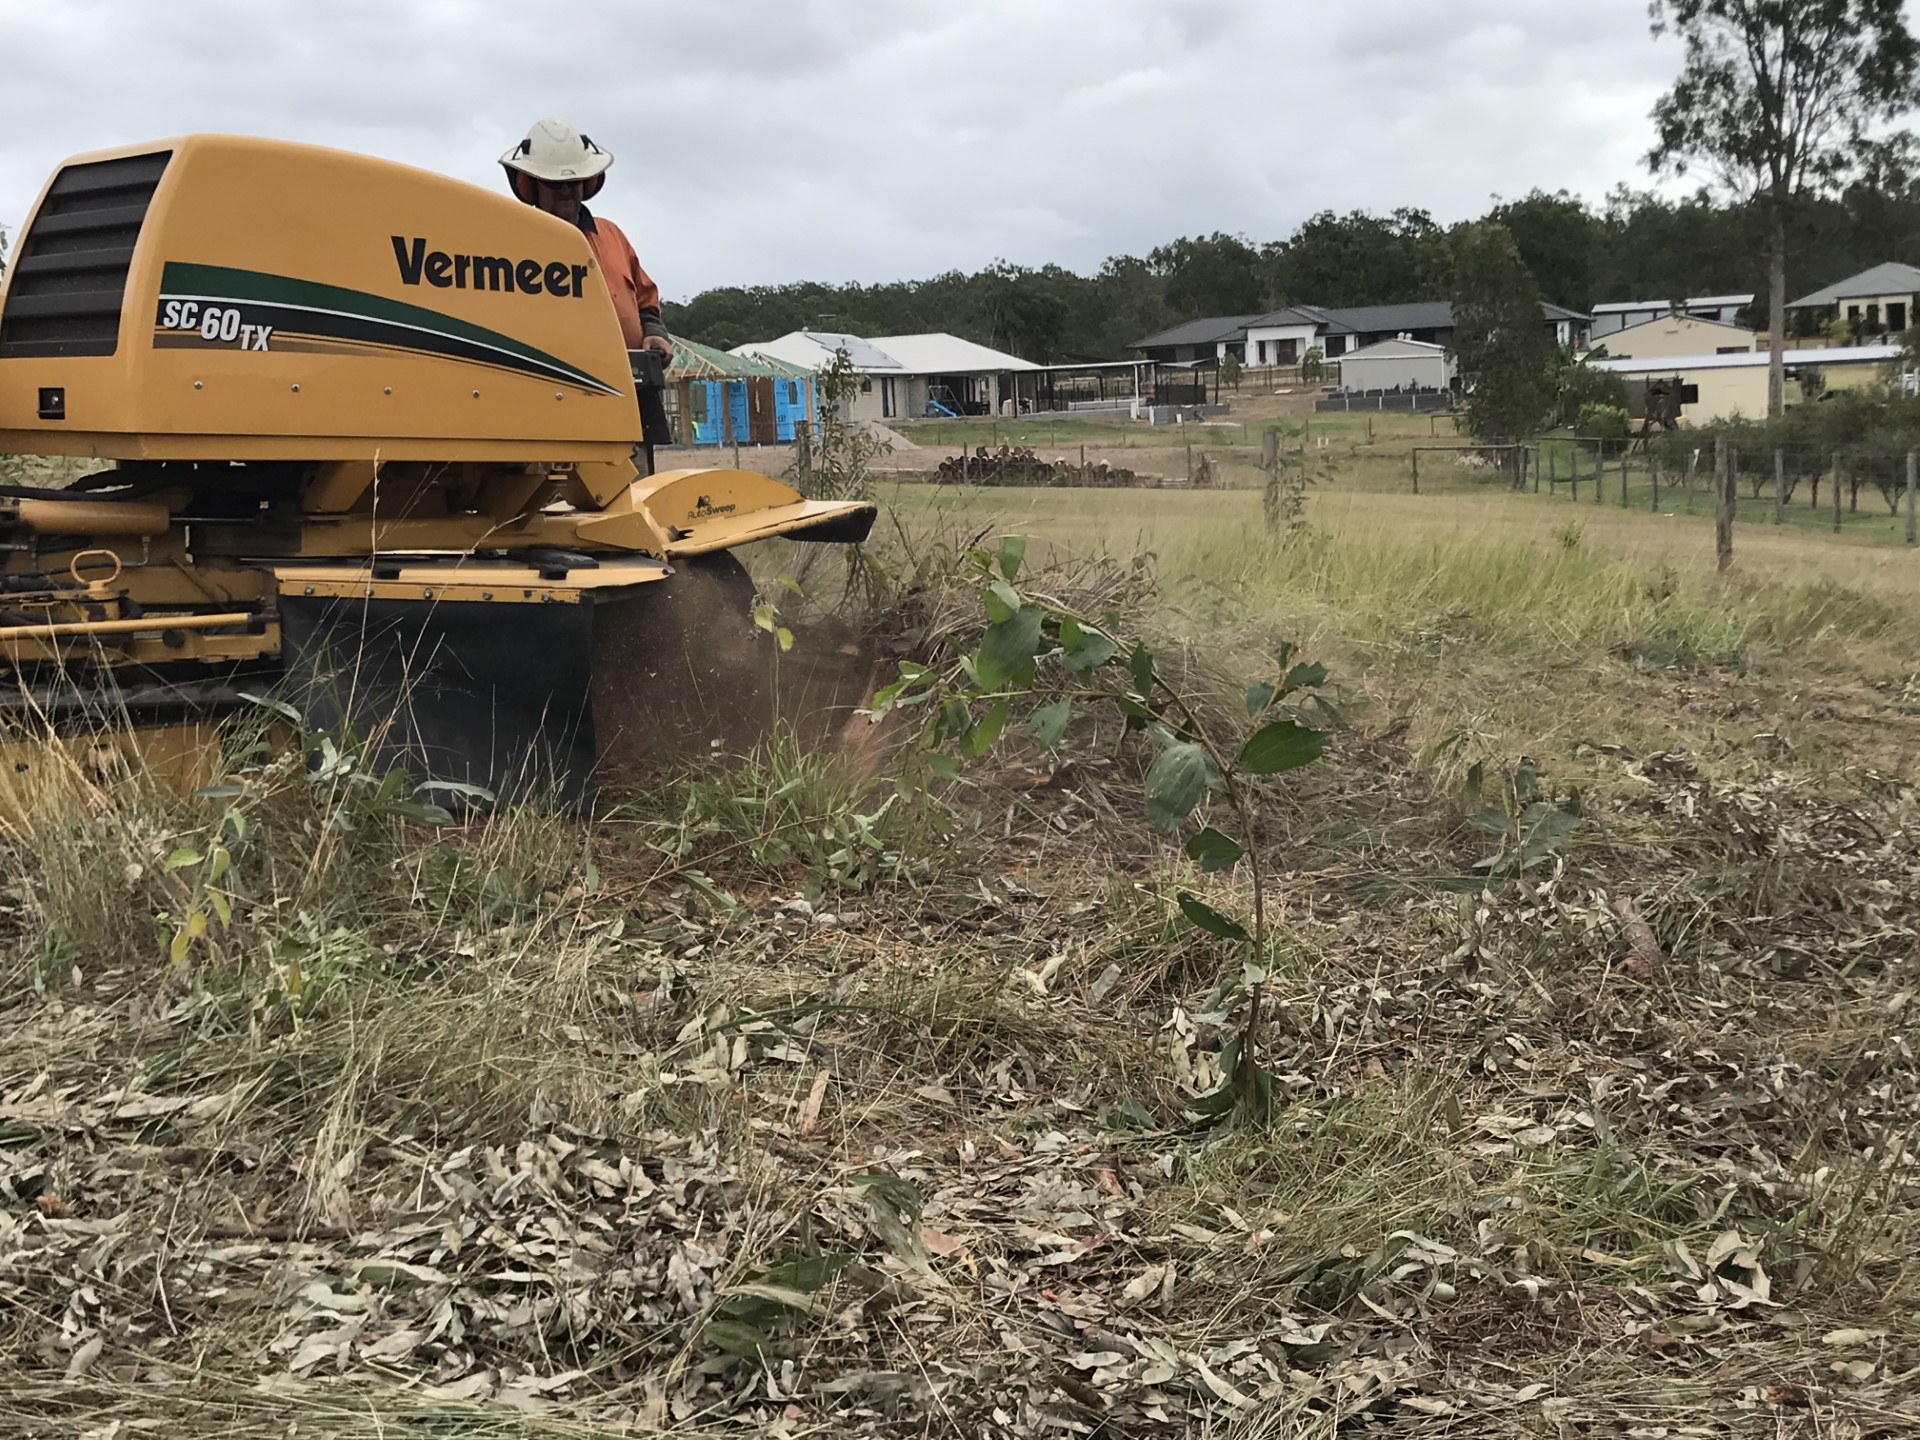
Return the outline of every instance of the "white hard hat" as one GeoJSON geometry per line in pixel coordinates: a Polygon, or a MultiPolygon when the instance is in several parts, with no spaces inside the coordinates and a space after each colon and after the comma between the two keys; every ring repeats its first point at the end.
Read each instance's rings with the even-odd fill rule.
{"type": "Polygon", "coordinates": [[[502,156],[499,162],[508,170],[510,181],[516,173],[552,183],[576,181],[585,182],[589,194],[597,191],[603,183],[604,173],[613,162],[613,156],[564,122],[556,119],[545,119],[534,125],[525,138],[502,156]]]}

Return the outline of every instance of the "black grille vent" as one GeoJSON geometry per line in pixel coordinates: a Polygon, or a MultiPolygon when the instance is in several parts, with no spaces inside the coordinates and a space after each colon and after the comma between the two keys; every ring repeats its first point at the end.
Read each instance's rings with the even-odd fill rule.
{"type": "Polygon", "coordinates": [[[57,175],[10,265],[4,308],[0,310],[0,359],[112,355],[116,349],[124,293],[135,244],[156,187],[170,157],[170,151],[70,166],[57,175]]]}

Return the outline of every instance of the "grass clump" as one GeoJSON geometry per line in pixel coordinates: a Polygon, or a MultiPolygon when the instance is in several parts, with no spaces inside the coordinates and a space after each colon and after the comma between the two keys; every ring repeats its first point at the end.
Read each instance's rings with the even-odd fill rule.
{"type": "Polygon", "coordinates": [[[707,870],[793,882],[809,903],[830,892],[853,892],[927,873],[930,860],[952,838],[952,817],[916,778],[865,774],[859,760],[831,750],[805,748],[784,723],[746,754],[680,764],[610,811],[606,818],[617,833],[629,831],[661,862],[657,874],[707,870]]]}

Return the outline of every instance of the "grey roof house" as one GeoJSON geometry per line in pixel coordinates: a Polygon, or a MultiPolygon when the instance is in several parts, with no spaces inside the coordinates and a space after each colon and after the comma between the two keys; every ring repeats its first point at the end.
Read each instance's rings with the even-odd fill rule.
{"type": "Polygon", "coordinates": [[[1900,262],[1884,262],[1788,303],[1788,311],[1821,311],[1835,318],[1843,315],[1860,334],[1900,333],[1920,319],[1915,302],[1920,299],[1920,269],[1900,262]]]}
{"type": "MultiPolygon", "coordinates": [[[[1329,360],[1384,340],[1403,338],[1445,346],[1453,334],[1452,308],[1447,301],[1429,301],[1388,305],[1334,308],[1300,304],[1256,316],[1222,316],[1195,320],[1137,341],[1131,346],[1152,360],[1191,361],[1223,357],[1229,348],[1239,351],[1244,363],[1257,366],[1298,364],[1309,349],[1318,348],[1329,360]]],[[[1584,337],[1587,315],[1543,302],[1542,316],[1560,344],[1574,344],[1584,337]]]]}
{"type": "Polygon", "coordinates": [[[1223,346],[1244,341],[1246,323],[1260,316],[1250,315],[1208,317],[1187,321],[1133,342],[1130,348],[1140,352],[1146,359],[1175,363],[1182,363],[1218,357],[1224,353],[1223,346]]]}

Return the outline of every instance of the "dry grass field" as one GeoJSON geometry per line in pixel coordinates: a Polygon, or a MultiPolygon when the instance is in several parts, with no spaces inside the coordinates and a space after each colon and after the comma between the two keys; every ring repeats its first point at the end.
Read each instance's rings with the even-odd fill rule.
{"type": "MultiPolygon", "coordinates": [[[[367,786],[234,750],[214,799],[75,767],[0,847],[0,1436],[1093,1435],[1920,1435],[1919,1074],[1911,1044],[1920,895],[1918,556],[1900,546],[1743,524],[1734,571],[1713,572],[1710,521],[1510,494],[1463,468],[1405,494],[1405,434],[1343,428],[1298,535],[1267,535],[1253,491],[987,490],[887,482],[875,559],[890,588],[877,612],[840,604],[834,575],[807,571],[811,607],[787,668],[865,625],[882,656],[928,656],[978,635],[980,598],[950,558],[977,538],[1032,535],[1023,581],[1149,639],[1199,705],[1232,705],[1256,662],[1284,640],[1330,668],[1327,757],[1260,791],[1257,838],[1269,872],[1272,1113],[1210,1121],[1194,1105],[1220,1078],[1224,981],[1242,959],[1177,919],[1175,886],[1244,906],[1246,881],[1203,875],[1142,814],[1146,744],[1091,709],[1052,753],[1014,737],[946,782],[911,747],[807,754],[786,743],[668,775],[590,822],[521,810],[436,829],[383,813],[367,786]],[[219,845],[233,914],[170,961],[168,943],[219,845]]],[[[765,546],[757,574],[801,573],[803,553],[765,546]]]]}

